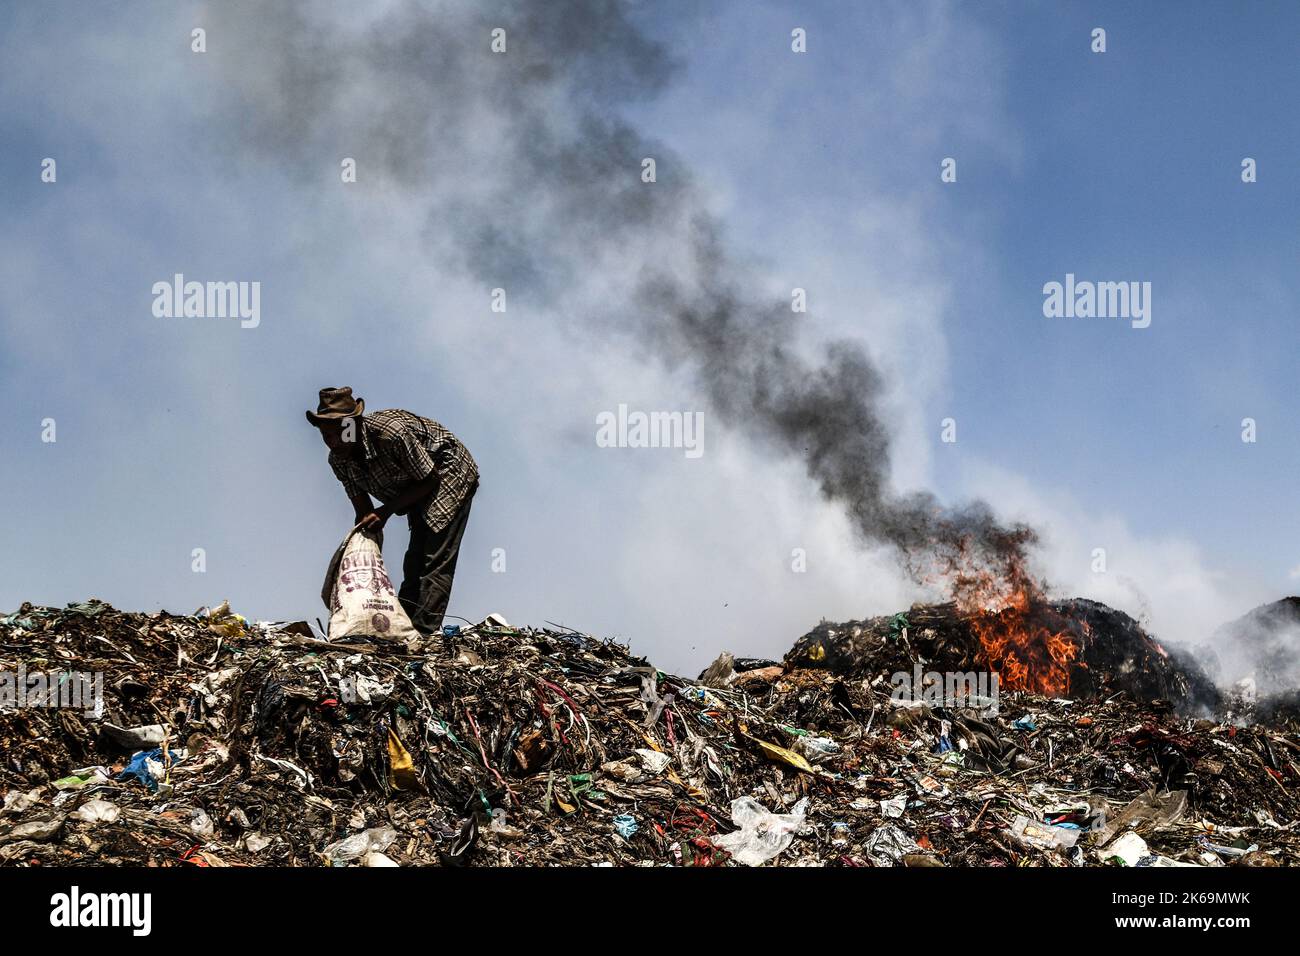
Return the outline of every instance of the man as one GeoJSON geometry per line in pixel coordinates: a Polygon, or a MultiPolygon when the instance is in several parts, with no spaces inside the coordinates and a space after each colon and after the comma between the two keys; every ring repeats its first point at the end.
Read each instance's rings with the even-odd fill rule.
{"type": "Polygon", "coordinates": [[[309,421],[318,428],[329,450],[329,463],[353,505],[357,525],[377,533],[392,514],[407,515],[411,536],[403,567],[404,578],[397,596],[418,632],[427,635],[437,632],[448,605],[459,549],[478,482],[477,465],[465,446],[439,423],[402,410],[383,410],[364,415],[364,400],[353,398],[351,387],[320,389],[318,410],[305,412],[309,421]],[[384,503],[379,508],[372,505],[371,494],[384,503]]]}

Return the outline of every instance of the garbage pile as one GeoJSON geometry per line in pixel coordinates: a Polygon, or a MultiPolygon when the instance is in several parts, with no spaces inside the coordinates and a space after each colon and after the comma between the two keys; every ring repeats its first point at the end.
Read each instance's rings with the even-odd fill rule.
{"type": "MultiPolygon", "coordinates": [[[[1061,686],[1053,689],[1062,696],[1093,698],[1122,692],[1137,700],[1168,700],[1178,711],[1208,716],[1223,704],[1221,692],[1189,653],[1163,647],[1130,616],[1093,600],[1045,601],[1033,610],[1024,629],[1058,632],[1078,649],[1068,661],[1061,686]]],[[[845,674],[882,673],[910,670],[918,659],[935,671],[966,671],[988,669],[990,665],[971,618],[960,613],[954,603],[915,605],[907,612],[841,624],[822,623],[797,641],[785,660],[793,666],[826,667],[845,674]]]]}
{"type": "Polygon", "coordinates": [[[1299,740],[1295,724],[1242,726],[1179,715],[1168,701],[1128,695],[1069,699],[1010,693],[958,707],[899,698],[888,672],[924,665],[919,610],[871,643],[857,634],[858,666],[834,670],[820,664],[842,651],[823,633],[823,662],[806,660],[812,640],[802,639],[786,663],[723,656],[696,680],[665,674],[617,643],[566,630],[511,627],[498,615],[415,643],[321,639],[304,623],[247,622],[224,605],[189,615],[125,613],[94,600],[60,609],[27,605],[0,620],[0,727],[0,866],[808,865],[865,866],[1290,865],[1300,861],[1299,740]]]}

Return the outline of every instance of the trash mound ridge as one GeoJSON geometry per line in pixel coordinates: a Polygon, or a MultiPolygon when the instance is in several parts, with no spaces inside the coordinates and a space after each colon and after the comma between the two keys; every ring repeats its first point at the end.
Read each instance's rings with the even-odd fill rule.
{"type": "Polygon", "coordinates": [[[99,706],[33,706],[31,700],[0,702],[0,866],[753,865],[1291,865],[1300,858],[1296,827],[1299,742],[1294,724],[1242,727],[1177,716],[1167,704],[1128,697],[1074,701],[1004,693],[997,712],[898,702],[883,677],[725,656],[699,680],[665,674],[621,645],[572,631],[511,627],[495,617],[413,646],[357,641],[337,645],[317,638],[304,623],[247,622],[224,606],[191,615],[127,613],[94,600],[61,608],[26,606],[0,620],[0,673],[15,674],[97,674],[103,686],[99,706]]]}
{"type": "MultiPolygon", "coordinates": [[[[1188,653],[1165,648],[1127,614],[1092,600],[1076,599],[1043,602],[1038,614],[1079,648],[1067,668],[1068,681],[1059,695],[1086,700],[1123,693],[1139,701],[1166,700],[1179,711],[1207,715],[1224,705],[1220,691],[1188,653]]],[[[858,676],[911,670],[918,659],[935,672],[965,672],[991,669],[969,618],[959,613],[955,604],[916,604],[907,612],[839,624],[824,621],[797,641],[785,658],[789,666],[823,667],[858,676]]]]}

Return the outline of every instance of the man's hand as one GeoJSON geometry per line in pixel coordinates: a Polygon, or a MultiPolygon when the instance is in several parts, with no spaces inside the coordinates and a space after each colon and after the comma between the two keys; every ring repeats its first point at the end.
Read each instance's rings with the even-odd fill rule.
{"type": "Polygon", "coordinates": [[[358,527],[366,531],[376,532],[381,531],[392,512],[389,507],[383,506],[359,518],[358,527]]]}

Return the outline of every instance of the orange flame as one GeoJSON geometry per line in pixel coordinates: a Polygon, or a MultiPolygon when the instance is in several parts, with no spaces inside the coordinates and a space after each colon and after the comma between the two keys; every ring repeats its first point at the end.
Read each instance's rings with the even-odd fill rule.
{"type": "Polygon", "coordinates": [[[1071,669],[1079,655],[1080,645],[1070,633],[1070,623],[1051,608],[1044,595],[1042,585],[1025,568],[1020,552],[1005,555],[1005,565],[995,570],[971,567],[968,560],[952,565],[949,580],[958,607],[980,644],[979,659],[980,665],[999,675],[999,685],[1006,690],[1030,692],[1047,696],[1060,696],[1069,693],[1071,669]]]}
{"type": "Polygon", "coordinates": [[[1070,688],[1070,669],[1079,652],[1079,646],[1065,630],[1057,631],[1043,624],[1028,620],[1031,600],[1022,590],[1013,595],[1010,603],[997,611],[980,613],[969,618],[969,623],[981,646],[981,663],[999,676],[999,685],[1009,690],[1021,690],[1049,696],[1060,696],[1068,693],[1070,688]]]}

